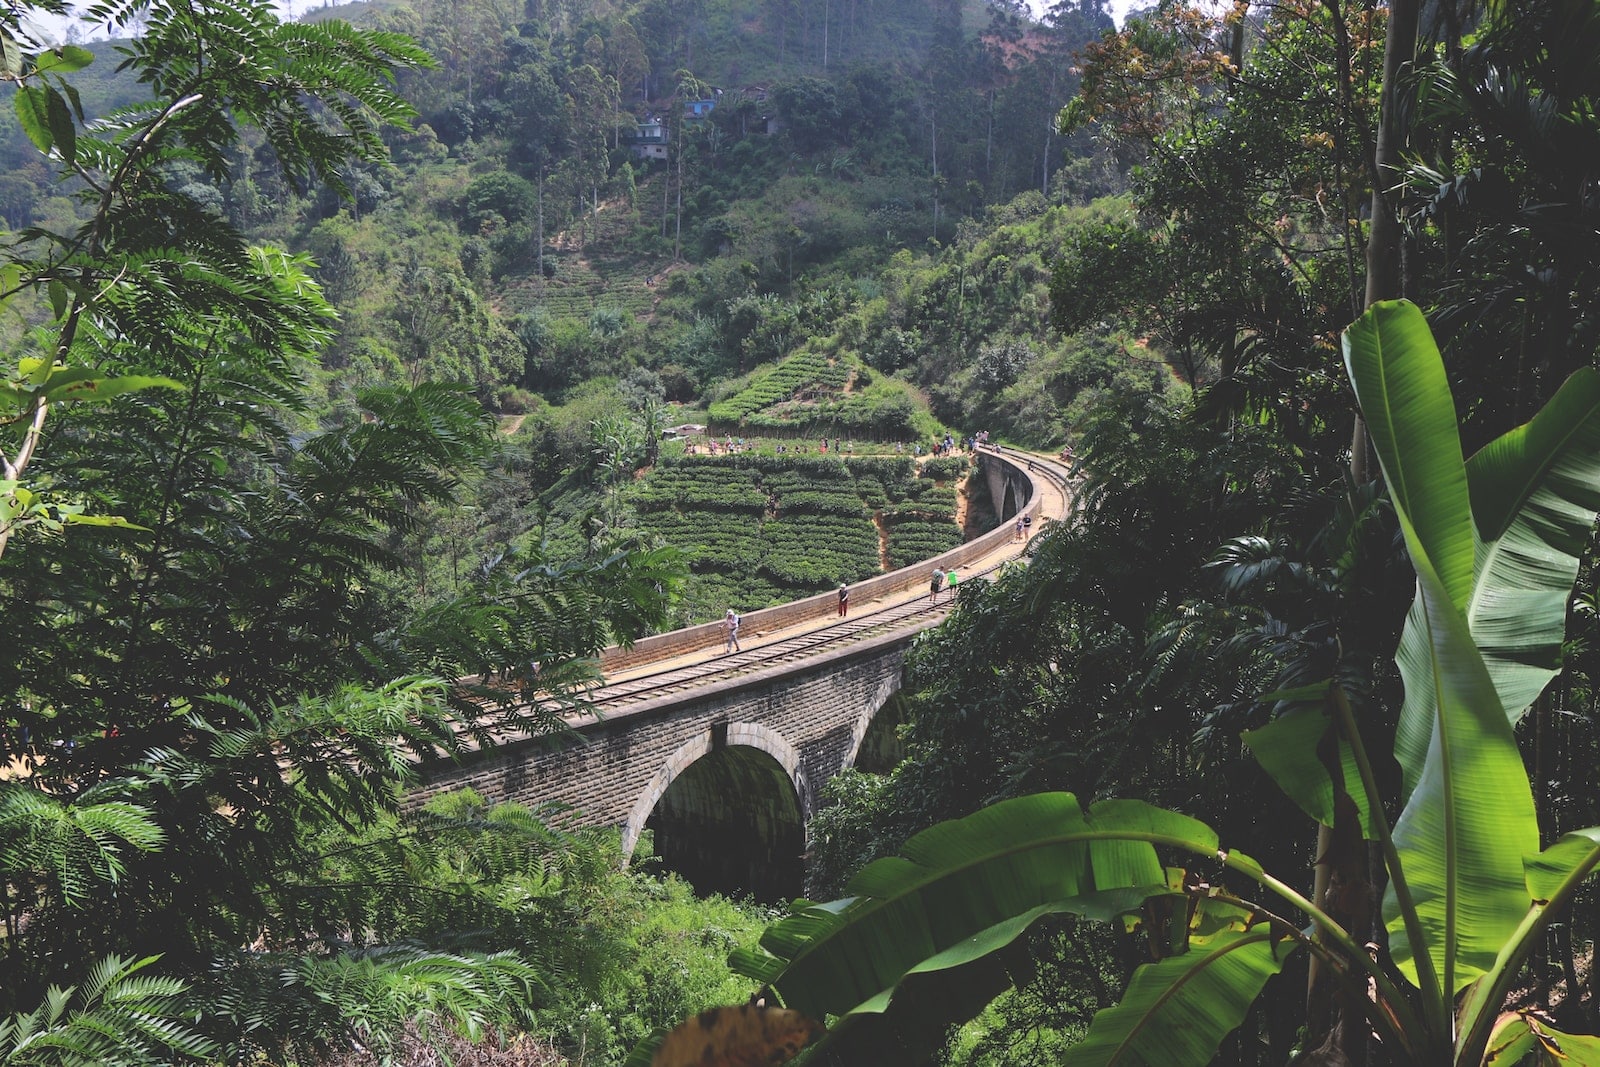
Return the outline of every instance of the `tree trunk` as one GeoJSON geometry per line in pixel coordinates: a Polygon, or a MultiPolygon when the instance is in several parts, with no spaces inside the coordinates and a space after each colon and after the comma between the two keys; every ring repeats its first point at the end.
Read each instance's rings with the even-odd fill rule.
{"type": "Polygon", "coordinates": [[[830,41],[829,37],[831,0],[823,0],[823,36],[822,69],[827,71],[829,63],[829,49],[830,41]]]}
{"type": "Polygon", "coordinates": [[[1380,119],[1374,159],[1370,235],[1366,258],[1367,274],[1365,305],[1369,307],[1378,301],[1397,298],[1402,295],[1401,255],[1403,233],[1395,200],[1387,191],[1398,181],[1402,162],[1401,153],[1407,136],[1402,128],[1398,98],[1402,79],[1415,58],[1420,9],[1419,0],[1392,0],[1385,56],[1380,119]]]}
{"type": "MultiPolygon", "coordinates": [[[[1366,254],[1367,273],[1364,306],[1401,296],[1403,235],[1397,204],[1388,190],[1398,182],[1406,133],[1402,127],[1399,100],[1403,76],[1414,60],[1420,19],[1420,0],[1391,0],[1378,130],[1372,167],[1371,227],[1366,254]]],[[[1338,1026],[1343,1009],[1336,1002],[1333,978],[1314,956],[1308,968],[1307,1048],[1317,1048],[1331,1035],[1345,1030],[1347,1039],[1360,1035],[1362,1040],[1340,1042],[1346,1053],[1364,1059],[1366,1026],[1352,1017],[1348,1026],[1338,1026]],[[1314,1007],[1319,1004],[1332,1005],[1332,1011],[1319,1018],[1314,1007]]],[[[1317,846],[1318,851],[1313,900],[1320,908],[1327,905],[1334,864],[1329,853],[1337,847],[1331,829],[1319,826],[1317,846]]],[[[1368,481],[1367,435],[1364,420],[1358,412],[1352,429],[1350,468],[1352,484],[1358,486],[1368,481]]],[[[1374,896],[1377,886],[1368,884],[1374,896]]]]}

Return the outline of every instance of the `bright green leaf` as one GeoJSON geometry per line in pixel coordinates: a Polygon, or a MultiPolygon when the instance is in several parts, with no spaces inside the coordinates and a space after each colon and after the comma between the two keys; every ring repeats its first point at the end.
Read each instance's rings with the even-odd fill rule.
{"type": "Polygon", "coordinates": [[[1242,931],[1229,923],[1215,935],[1191,937],[1188,952],[1137,969],[1121,1002],[1096,1014],[1085,1039],[1067,1051],[1066,1067],[1178,1067],[1209,1064],[1223,1038],[1239,1025],[1268,979],[1279,971],[1297,945],[1263,925],[1242,931]]]}
{"type": "Polygon", "coordinates": [[[1421,769],[1392,835],[1424,945],[1410,944],[1404,907],[1391,883],[1383,903],[1393,954],[1403,973],[1416,982],[1418,953],[1425,953],[1446,997],[1493,968],[1500,951],[1528,908],[1522,857],[1537,849],[1538,830],[1529,783],[1500,699],[1463,613],[1472,593],[1475,538],[1452,403],[1440,356],[1420,312],[1407,303],[1378,303],[1345,333],[1346,363],[1372,437],[1418,577],[1417,640],[1403,645],[1397,661],[1408,692],[1430,692],[1432,700],[1425,714],[1430,737],[1421,769]]]}
{"type": "Polygon", "coordinates": [[[17,88],[14,99],[14,109],[24,132],[40,152],[49,153],[53,143],[49,117],[49,99],[44,89],[34,85],[22,85],[17,88]]]}
{"type": "Polygon", "coordinates": [[[41,386],[50,378],[53,366],[50,360],[39,357],[24,357],[18,361],[18,371],[20,379],[34,386],[41,386]]]}
{"type": "Polygon", "coordinates": [[[1528,892],[1532,901],[1547,902],[1572,878],[1586,878],[1592,875],[1600,860],[1600,826],[1567,834],[1542,852],[1526,860],[1528,892]]]}
{"type": "Polygon", "coordinates": [[[35,69],[41,73],[63,74],[77,72],[92,63],[95,56],[89,50],[75,45],[65,45],[44,51],[35,56],[35,69]]]}
{"type": "Polygon", "coordinates": [[[132,392],[153,388],[183,389],[181,383],[166,377],[141,375],[127,375],[109,378],[92,378],[74,377],[57,386],[57,379],[69,375],[71,371],[52,377],[50,385],[43,394],[46,400],[53,403],[95,401],[101,401],[132,392]]]}
{"type": "MultiPolygon", "coordinates": [[[[1467,466],[1476,537],[1475,582],[1465,609],[1473,639],[1482,652],[1506,713],[1514,725],[1558,669],[1568,601],[1577,574],[1578,560],[1600,509],[1600,375],[1584,369],[1574,374],[1532,421],[1505,434],[1472,457],[1467,466]]],[[[1431,675],[1419,668],[1408,681],[1405,703],[1397,729],[1396,754],[1404,769],[1407,790],[1419,775],[1430,732],[1431,675]]],[[[1421,601],[1414,603],[1402,640],[1400,657],[1418,664],[1427,662],[1421,601]]]]}
{"type": "Polygon", "coordinates": [[[1328,769],[1319,757],[1319,745],[1337,742],[1342,777],[1341,786],[1355,804],[1363,837],[1369,840],[1376,839],[1368,802],[1351,746],[1337,735],[1333,722],[1319,710],[1301,710],[1284,714],[1266,726],[1243,734],[1242,738],[1262,767],[1294,802],[1312,818],[1329,827],[1333,826],[1335,791],[1328,769]]]}
{"type": "Polygon", "coordinates": [[[1555,1030],[1543,1021],[1528,1014],[1519,1012],[1506,1014],[1497,1023],[1482,1063],[1482,1067],[1509,1067],[1526,1062],[1527,1055],[1536,1053],[1535,1067],[1600,1067],[1600,1037],[1568,1034],[1555,1030]]]}
{"type": "Polygon", "coordinates": [[[71,514],[63,513],[60,519],[65,523],[75,525],[124,528],[148,532],[148,527],[133,523],[120,516],[111,516],[76,513],[71,514]]]}
{"type": "Polygon", "coordinates": [[[1394,502],[1411,518],[1407,539],[1431,561],[1444,591],[1458,606],[1466,604],[1473,582],[1473,546],[1470,503],[1454,405],[1440,355],[1422,312],[1406,300],[1377,303],[1345,331],[1343,346],[1346,363],[1394,502]]]}
{"type": "Polygon", "coordinates": [[[1134,801],[1109,801],[1083,812],[1071,794],[1045,794],[1009,800],[923,832],[906,844],[903,856],[873,862],[850,883],[846,901],[807,907],[769,929],[761,944],[770,955],[790,961],[781,973],[761,958],[737,960],[743,970],[768,977],[789,1005],[816,1017],[882,1010],[905,975],[968,964],[1007,945],[1041,915],[1058,912],[1110,917],[1130,909],[1152,896],[1171,893],[1151,843],[1168,844],[1199,854],[1216,853],[1216,834],[1195,820],[1134,801]]]}
{"type": "Polygon", "coordinates": [[[1505,434],[1472,457],[1467,469],[1480,545],[1477,584],[1467,614],[1475,642],[1483,649],[1508,714],[1515,723],[1558,668],[1568,602],[1578,571],[1578,559],[1589,540],[1600,505],[1600,374],[1584,368],[1571,376],[1532,421],[1505,434]]]}
{"type": "MultiPolygon", "coordinates": [[[[1436,729],[1417,785],[1395,825],[1393,837],[1435,970],[1451,994],[1493,967],[1501,949],[1526,912],[1529,901],[1521,858],[1537,849],[1538,827],[1526,772],[1486,668],[1459,614],[1450,605],[1425,567],[1418,568],[1427,603],[1437,689],[1436,729]]],[[[1416,981],[1414,951],[1408,942],[1393,885],[1385,895],[1384,910],[1396,963],[1416,981]]]]}

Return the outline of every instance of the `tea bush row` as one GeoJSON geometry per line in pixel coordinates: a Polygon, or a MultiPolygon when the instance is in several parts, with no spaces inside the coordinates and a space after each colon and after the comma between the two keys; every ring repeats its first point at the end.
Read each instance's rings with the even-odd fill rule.
{"type": "Polygon", "coordinates": [[[642,512],[677,507],[693,510],[709,509],[762,512],[768,505],[768,495],[762,490],[757,472],[749,470],[662,466],[630,491],[630,499],[642,512]]]}
{"type": "Polygon", "coordinates": [[[808,386],[830,391],[842,389],[848,380],[849,368],[844,362],[830,363],[825,355],[818,351],[802,351],[783,360],[770,370],[756,374],[743,389],[726,399],[710,405],[709,417],[715,423],[735,423],[760,410],[789,399],[808,386]]]}
{"type": "Polygon", "coordinates": [[[952,521],[910,519],[893,523],[888,530],[888,551],[890,567],[898,569],[932,557],[959,546],[962,542],[962,530],[952,521]]]}
{"type": "Polygon", "coordinates": [[[753,572],[730,574],[718,571],[691,574],[684,586],[678,612],[680,619],[687,624],[719,619],[730,606],[740,614],[781,603],[793,598],[793,591],[779,586],[760,574],[753,572]]]}
{"type": "Polygon", "coordinates": [[[684,551],[692,570],[698,572],[711,567],[754,570],[766,554],[759,524],[753,517],[730,513],[708,512],[688,516],[670,510],[641,514],[641,524],[665,542],[684,551]]]}
{"type": "MultiPolygon", "coordinates": [[[[897,392],[888,395],[874,394],[854,394],[812,402],[782,402],[752,412],[733,421],[748,429],[787,434],[820,432],[892,440],[906,440],[919,436],[915,427],[916,407],[908,396],[897,392]]],[[[719,404],[711,406],[711,419],[720,420],[719,404]]]]}
{"type": "Polygon", "coordinates": [[[777,512],[781,517],[799,513],[828,514],[868,517],[871,511],[857,493],[852,490],[843,492],[799,491],[780,495],[777,500],[777,512]]]}
{"type": "Polygon", "coordinates": [[[875,526],[864,517],[855,519],[829,515],[805,515],[771,521],[763,527],[770,551],[761,568],[780,582],[803,588],[825,588],[835,583],[859,581],[880,571],[879,537],[875,526]]]}
{"type": "Polygon", "coordinates": [[[959,479],[967,473],[971,466],[969,456],[940,456],[928,459],[922,464],[920,473],[923,478],[943,482],[959,479]]]}

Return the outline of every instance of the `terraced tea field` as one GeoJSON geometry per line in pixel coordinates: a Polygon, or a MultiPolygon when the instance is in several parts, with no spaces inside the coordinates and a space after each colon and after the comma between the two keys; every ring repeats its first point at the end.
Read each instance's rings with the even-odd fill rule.
{"type": "Polygon", "coordinates": [[[820,592],[934,555],[960,543],[963,535],[955,520],[957,485],[966,472],[966,461],[928,461],[924,476],[910,458],[740,455],[667,458],[629,493],[644,527],[689,554],[692,577],[686,590],[683,622],[709,621],[730,607],[743,612],[820,592]]]}

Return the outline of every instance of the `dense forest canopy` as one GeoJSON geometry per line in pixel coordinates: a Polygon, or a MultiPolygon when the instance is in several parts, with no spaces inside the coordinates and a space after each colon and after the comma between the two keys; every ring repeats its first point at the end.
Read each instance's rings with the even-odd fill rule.
{"type": "MultiPolygon", "coordinates": [[[[1279,1063],[1596,1062],[1595,868],[1595,491],[1600,7],[1591,0],[1151,8],[1116,30],[1103,4],[932,0],[477,0],[361,3],[283,24],[264,3],[101,3],[78,19],[119,39],[47,41],[19,8],[0,11],[0,66],[12,106],[0,137],[0,459],[0,1063],[306,1062],[353,1053],[402,1060],[454,1029],[483,1054],[619,1063],[653,1027],[757,989],[835,1024],[813,1061],[1279,1063]],[[661,450],[664,427],[695,420],[743,437],[841,433],[888,448],[982,427],[1016,446],[1073,447],[1081,480],[1075,517],[1035,541],[1028,566],[963,588],[951,617],[914,650],[901,715],[906,758],[889,775],[842,774],[810,829],[809,895],[857,900],[783,920],[755,947],[762,914],[617,865],[615,837],[465,794],[410,812],[400,800],[410,764],[514,731],[556,731],[594,677],[597,650],[685,619],[687,561],[656,504],[685,462],[661,450]],[[933,933],[914,945],[872,923],[912,913],[933,933]]],[[[816,579],[819,561],[779,552],[786,575],[816,579]]]]}

